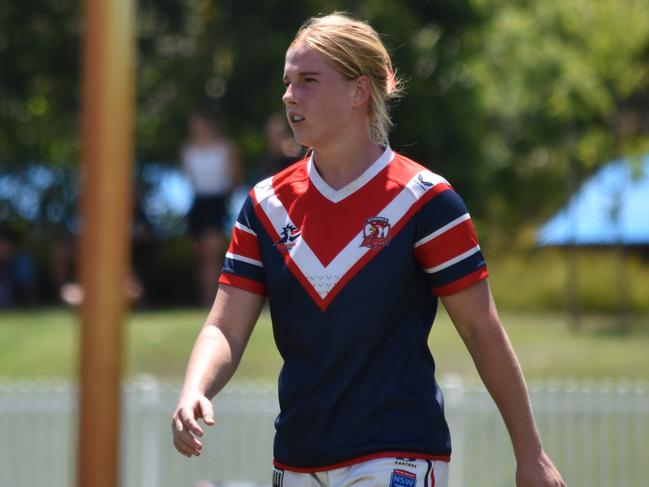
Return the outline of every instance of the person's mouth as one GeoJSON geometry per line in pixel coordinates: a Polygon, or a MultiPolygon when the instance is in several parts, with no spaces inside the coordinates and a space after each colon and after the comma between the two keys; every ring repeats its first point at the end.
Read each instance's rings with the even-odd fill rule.
{"type": "Polygon", "coordinates": [[[303,115],[295,113],[289,113],[288,118],[290,123],[293,124],[298,124],[304,121],[306,119],[303,115]]]}

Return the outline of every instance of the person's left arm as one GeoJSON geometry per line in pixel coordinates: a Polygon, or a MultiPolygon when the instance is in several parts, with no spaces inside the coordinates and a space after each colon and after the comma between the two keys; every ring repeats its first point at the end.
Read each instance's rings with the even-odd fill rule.
{"type": "Polygon", "coordinates": [[[502,326],[486,278],[469,287],[456,293],[440,298],[472,357],[480,376],[499,409],[509,433],[517,462],[516,483],[517,487],[565,487],[566,485],[557,469],[545,452],[534,421],[523,372],[506,333],[502,326]]]}

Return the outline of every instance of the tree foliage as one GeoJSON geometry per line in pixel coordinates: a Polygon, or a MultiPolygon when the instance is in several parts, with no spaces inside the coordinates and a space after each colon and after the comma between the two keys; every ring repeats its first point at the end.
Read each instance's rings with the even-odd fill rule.
{"type": "MultiPolygon", "coordinates": [[[[227,1],[215,2],[197,0],[188,2],[181,19],[172,24],[159,1],[146,3],[141,7],[142,29],[140,37],[141,52],[138,144],[142,158],[173,159],[183,131],[187,113],[196,108],[211,110],[239,141],[250,162],[263,151],[262,125],[272,112],[284,110],[281,103],[283,62],[286,49],[302,22],[311,15],[335,10],[339,2],[325,1],[255,2],[254,8],[247,2],[227,1]]],[[[446,0],[434,6],[428,2],[346,1],[346,7],[360,18],[367,18],[382,33],[394,56],[396,65],[407,81],[408,96],[396,109],[395,143],[422,160],[454,168],[459,159],[474,160],[477,140],[465,143],[472,136],[466,131],[455,131],[438,113],[449,114],[451,106],[457,105],[460,114],[465,92],[455,74],[463,52],[462,39],[465,31],[478,21],[468,2],[446,0]],[[468,151],[472,157],[460,157],[456,155],[468,151]]]]}
{"type": "Polygon", "coordinates": [[[471,75],[479,87],[481,111],[488,122],[481,146],[485,166],[492,170],[492,182],[497,189],[490,201],[493,218],[504,217],[511,221],[536,220],[556,208],[575,187],[569,183],[572,166],[576,181],[613,157],[636,154],[649,148],[649,2],[645,0],[615,0],[579,1],[546,0],[509,2],[482,1],[479,8],[492,12],[488,21],[475,34],[483,47],[469,63],[471,75]]]}
{"type": "Polygon", "coordinates": [[[49,0],[43,1],[26,0],[19,2],[0,2],[0,168],[33,160],[46,161],[51,164],[66,164],[73,160],[77,147],[76,133],[79,101],[79,35],[80,29],[78,3],[70,0],[49,0]]]}
{"type": "MultiPolygon", "coordinates": [[[[472,213],[496,231],[524,221],[539,221],[567,198],[569,167],[582,176],[612,157],[646,150],[649,127],[649,0],[515,0],[440,0],[433,2],[350,0],[343,8],[375,25],[391,51],[400,77],[406,81],[406,96],[394,108],[393,147],[447,177],[469,203],[472,213]]],[[[233,0],[141,0],[138,4],[138,50],[136,148],[137,160],[175,164],[189,112],[198,109],[212,113],[240,146],[246,163],[253,167],[263,152],[263,123],[272,112],[281,111],[282,73],[285,50],[302,21],[312,15],[341,9],[341,3],[330,0],[251,0],[244,2],[233,0]]],[[[28,0],[0,3],[0,162],[4,170],[32,161],[70,167],[78,159],[79,59],[82,27],[80,3],[67,0],[28,0]]]]}

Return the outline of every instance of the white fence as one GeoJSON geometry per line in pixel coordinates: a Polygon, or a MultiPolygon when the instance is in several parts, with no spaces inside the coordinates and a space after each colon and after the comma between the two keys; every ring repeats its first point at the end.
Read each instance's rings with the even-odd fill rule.
{"type": "MultiPolygon", "coordinates": [[[[278,409],[275,388],[267,385],[231,385],[214,400],[217,423],[206,435],[204,451],[200,458],[187,459],[176,453],[171,444],[170,417],[176,402],[178,386],[161,384],[153,380],[142,380],[125,386],[122,437],[122,487],[189,487],[240,483],[269,486],[274,418],[278,409]]],[[[649,389],[647,385],[616,382],[580,383],[556,382],[529,386],[535,415],[547,449],[571,487],[588,486],[646,487],[649,483],[649,389]]],[[[69,487],[75,485],[76,437],[76,389],[70,385],[42,383],[18,384],[0,384],[0,485],[15,487],[69,487]]],[[[454,446],[450,483],[452,487],[502,487],[514,485],[514,463],[508,437],[493,403],[482,387],[467,386],[458,381],[448,380],[442,382],[454,446]]]]}

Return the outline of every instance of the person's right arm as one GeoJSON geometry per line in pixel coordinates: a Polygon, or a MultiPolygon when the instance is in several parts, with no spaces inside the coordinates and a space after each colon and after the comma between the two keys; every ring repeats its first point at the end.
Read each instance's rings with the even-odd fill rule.
{"type": "Polygon", "coordinates": [[[213,411],[210,401],[225,385],[232,376],[238,365],[246,345],[263,306],[266,297],[234,287],[221,284],[211,310],[193,348],[186,371],[184,384],[177,407],[172,418],[173,443],[177,450],[185,456],[199,455],[203,445],[197,438],[203,436],[203,431],[196,421],[201,417],[208,426],[214,424],[213,411]]]}

